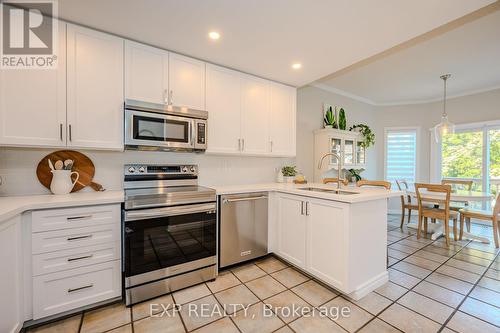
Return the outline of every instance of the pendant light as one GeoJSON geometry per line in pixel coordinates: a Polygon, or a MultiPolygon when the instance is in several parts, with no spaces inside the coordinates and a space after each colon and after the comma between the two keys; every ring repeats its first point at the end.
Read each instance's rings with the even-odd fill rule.
{"type": "Polygon", "coordinates": [[[449,134],[453,134],[455,131],[455,125],[448,120],[448,116],[446,110],[447,87],[447,81],[451,76],[451,74],[446,74],[439,77],[443,80],[444,86],[443,111],[441,121],[441,122],[434,127],[435,135],[436,142],[439,143],[442,139],[444,135],[449,134]]]}

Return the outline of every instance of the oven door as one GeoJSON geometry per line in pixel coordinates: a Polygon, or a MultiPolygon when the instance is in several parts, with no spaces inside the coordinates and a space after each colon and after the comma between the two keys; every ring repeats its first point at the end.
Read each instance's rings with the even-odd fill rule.
{"type": "Polygon", "coordinates": [[[194,134],[194,120],[190,118],[153,113],[131,110],[125,110],[125,145],[135,147],[155,147],[161,149],[195,149],[194,134]]]}
{"type": "MultiPolygon", "coordinates": [[[[216,202],[130,211],[124,211],[124,268],[126,280],[126,287],[165,277],[177,273],[172,267],[185,267],[189,262],[207,263],[214,264],[216,252],[216,202]]],[[[193,270],[201,267],[192,267],[193,270]]]]}

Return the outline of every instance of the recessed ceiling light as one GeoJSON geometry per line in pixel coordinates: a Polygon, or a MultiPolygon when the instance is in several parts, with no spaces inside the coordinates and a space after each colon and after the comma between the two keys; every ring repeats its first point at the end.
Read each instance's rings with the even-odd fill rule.
{"type": "Polygon", "coordinates": [[[220,33],[219,33],[215,31],[212,31],[208,33],[209,38],[210,38],[214,40],[218,40],[220,37],[220,33]]]}
{"type": "Polygon", "coordinates": [[[295,69],[299,69],[303,66],[302,65],[301,63],[294,63],[293,65],[292,63],[292,68],[295,69]]]}

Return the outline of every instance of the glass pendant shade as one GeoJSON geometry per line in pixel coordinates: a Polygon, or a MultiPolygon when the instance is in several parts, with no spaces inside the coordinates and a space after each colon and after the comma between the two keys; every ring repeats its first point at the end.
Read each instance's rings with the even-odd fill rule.
{"type": "Polygon", "coordinates": [[[439,77],[443,80],[444,84],[443,112],[442,115],[441,122],[434,127],[434,133],[436,142],[439,143],[445,135],[455,133],[455,125],[448,120],[448,116],[446,110],[447,85],[447,81],[451,76],[450,74],[446,74],[439,77]]]}
{"type": "Polygon", "coordinates": [[[443,115],[441,119],[441,122],[434,127],[436,142],[439,143],[445,135],[455,133],[455,125],[448,120],[448,116],[447,115],[443,115]]]}

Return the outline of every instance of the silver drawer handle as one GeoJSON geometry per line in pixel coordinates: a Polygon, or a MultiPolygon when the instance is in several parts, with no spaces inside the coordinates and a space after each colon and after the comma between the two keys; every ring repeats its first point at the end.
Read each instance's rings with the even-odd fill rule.
{"type": "Polygon", "coordinates": [[[69,293],[75,292],[81,290],[87,289],[93,287],[93,284],[91,284],[77,288],[70,288],[66,291],[69,293]]]}
{"type": "Polygon", "coordinates": [[[87,215],[83,216],[79,216],[71,217],[67,217],[67,221],[71,221],[82,220],[91,219],[92,217],[92,215],[87,215]]]}
{"type": "Polygon", "coordinates": [[[88,235],[80,236],[73,237],[69,237],[68,236],[67,241],[71,241],[83,239],[90,238],[92,237],[92,234],[88,235]]]}
{"type": "Polygon", "coordinates": [[[72,258],[68,258],[67,260],[68,262],[80,260],[92,258],[93,256],[93,254],[85,256],[84,256],[72,258]]]}
{"type": "Polygon", "coordinates": [[[223,202],[226,203],[234,202],[245,201],[250,201],[263,199],[267,199],[267,196],[259,196],[255,197],[242,198],[232,199],[224,199],[223,202]]]}

